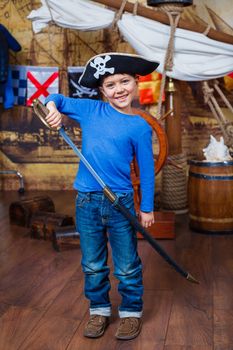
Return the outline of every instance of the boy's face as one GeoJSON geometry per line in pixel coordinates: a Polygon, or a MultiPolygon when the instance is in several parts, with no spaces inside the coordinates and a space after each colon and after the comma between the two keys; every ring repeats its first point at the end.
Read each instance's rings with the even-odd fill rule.
{"type": "Polygon", "coordinates": [[[130,113],[131,107],[132,102],[137,90],[137,79],[130,75],[126,74],[113,74],[115,75],[110,75],[106,77],[103,81],[102,85],[100,88],[100,90],[109,102],[111,106],[120,111],[124,113],[130,113]]]}

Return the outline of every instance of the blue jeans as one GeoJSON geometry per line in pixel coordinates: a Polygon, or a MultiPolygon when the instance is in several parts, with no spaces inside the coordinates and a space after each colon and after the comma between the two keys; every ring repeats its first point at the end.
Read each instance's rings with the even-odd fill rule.
{"type": "MultiPolygon", "coordinates": [[[[104,195],[103,192],[79,192],[76,201],[76,220],[77,230],[80,234],[80,241],[82,253],[82,268],[85,275],[85,296],[90,300],[90,314],[97,314],[106,316],[110,316],[111,312],[111,305],[109,297],[110,286],[109,275],[110,269],[107,264],[108,256],[108,249],[107,244],[109,239],[112,252],[112,256],[114,267],[114,275],[119,281],[118,290],[121,295],[122,299],[119,309],[119,313],[120,317],[141,317],[143,304],[142,299],[143,290],[142,277],[142,268],[141,261],[137,252],[137,240],[136,233],[128,221],[110,202],[104,195]]],[[[116,193],[121,199],[122,203],[135,215],[134,206],[133,193],[116,193]]]]}

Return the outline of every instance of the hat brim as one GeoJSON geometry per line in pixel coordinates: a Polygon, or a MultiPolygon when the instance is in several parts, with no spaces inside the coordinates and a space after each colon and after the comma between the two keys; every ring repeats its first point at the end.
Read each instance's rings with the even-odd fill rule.
{"type": "Polygon", "coordinates": [[[91,88],[95,88],[99,86],[101,82],[104,77],[113,74],[122,74],[141,75],[143,76],[151,73],[159,66],[159,62],[152,61],[138,55],[119,53],[114,52],[112,53],[104,53],[93,57],[88,61],[86,65],[83,73],[79,79],[79,84],[85,87],[91,88]]]}

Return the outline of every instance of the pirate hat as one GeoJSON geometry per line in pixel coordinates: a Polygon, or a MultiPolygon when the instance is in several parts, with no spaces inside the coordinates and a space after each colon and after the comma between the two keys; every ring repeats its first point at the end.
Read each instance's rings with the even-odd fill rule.
{"type": "Polygon", "coordinates": [[[158,67],[159,63],[154,61],[151,61],[141,56],[130,54],[119,53],[113,52],[115,53],[105,53],[97,55],[93,57],[88,61],[86,65],[83,73],[79,79],[79,84],[86,87],[91,88],[95,88],[99,86],[102,78],[109,75],[114,74],[120,74],[122,73],[134,75],[146,75],[154,71],[158,67]]]}

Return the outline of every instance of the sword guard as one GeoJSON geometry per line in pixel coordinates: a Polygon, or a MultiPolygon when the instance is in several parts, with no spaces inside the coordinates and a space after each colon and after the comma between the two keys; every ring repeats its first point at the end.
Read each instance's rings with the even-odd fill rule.
{"type": "Polygon", "coordinates": [[[42,122],[46,127],[52,130],[58,130],[61,128],[55,128],[50,126],[46,119],[45,119],[49,112],[49,110],[43,104],[39,99],[34,99],[32,103],[33,107],[33,110],[36,115],[42,122]]]}
{"type": "Polygon", "coordinates": [[[106,197],[110,200],[110,202],[114,204],[114,202],[115,204],[118,198],[114,192],[112,192],[112,191],[109,187],[106,186],[103,188],[103,192],[106,197]]]}

